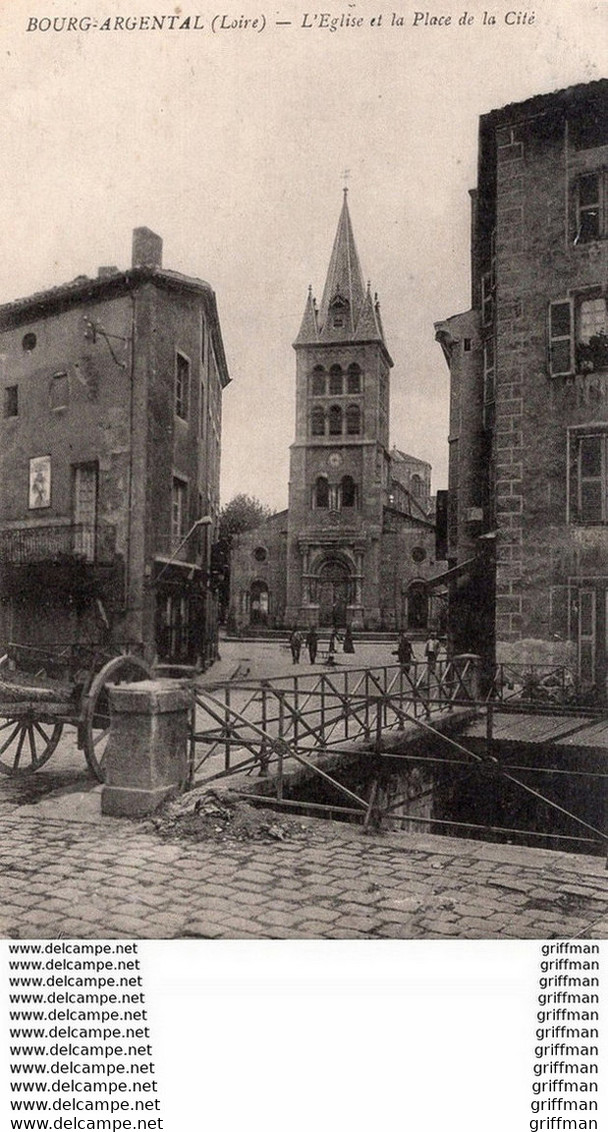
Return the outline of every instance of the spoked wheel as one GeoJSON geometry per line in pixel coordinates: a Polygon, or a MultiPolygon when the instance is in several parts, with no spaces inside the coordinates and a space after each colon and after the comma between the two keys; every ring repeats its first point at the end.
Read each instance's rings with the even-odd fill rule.
{"type": "Polygon", "coordinates": [[[86,760],[91,770],[100,782],[105,781],[105,767],[104,762],[110,727],[110,707],[108,691],[109,687],[142,680],[151,677],[151,670],[144,660],[136,656],[125,655],[112,658],[94,678],[84,699],[82,719],[82,742],[86,760]]]}
{"type": "Polygon", "coordinates": [[[63,723],[48,724],[31,717],[5,718],[0,721],[0,773],[11,776],[32,774],[48,761],[56,748],[62,733],[63,723]]]}

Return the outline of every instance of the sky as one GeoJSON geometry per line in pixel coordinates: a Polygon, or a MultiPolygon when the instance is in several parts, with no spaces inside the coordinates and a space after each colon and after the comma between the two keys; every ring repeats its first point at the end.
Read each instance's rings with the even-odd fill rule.
{"type": "Polygon", "coordinates": [[[447,486],[448,373],[432,324],[469,306],[469,191],[476,183],[478,115],[507,103],[608,75],[608,6],[588,0],[544,0],[528,8],[449,0],[432,9],[376,0],[317,8],[291,0],[261,10],[253,0],[216,9],[199,0],[173,7],[127,0],[114,10],[102,0],[0,4],[0,154],[0,303],[64,282],[79,274],[95,275],[100,264],[130,265],[132,228],[145,224],[164,237],[164,266],[206,279],[216,291],[231,383],[225,393],[222,453],[222,502],[243,491],[276,508],[286,507],[295,400],[295,355],[293,349],[309,284],[320,301],[348,169],[349,207],[364,275],[379,296],[387,344],[394,361],[391,391],[391,443],[433,464],[433,490],[447,486]],[[83,20],[82,29],[43,30],[52,18],[83,20]],[[221,27],[242,17],[259,21],[256,27],[221,27]],[[144,28],[119,26],[129,16],[143,19],[144,28]],[[164,29],[150,30],[151,16],[165,16],[164,29]],[[334,30],[320,25],[334,19],[343,24],[334,30]]]}

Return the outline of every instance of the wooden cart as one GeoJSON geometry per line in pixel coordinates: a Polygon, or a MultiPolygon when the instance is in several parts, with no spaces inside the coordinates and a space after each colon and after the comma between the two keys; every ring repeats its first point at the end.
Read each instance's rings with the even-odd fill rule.
{"type": "Polygon", "coordinates": [[[135,650],[136,646],[60,645],[43,649],[12,643],[0,661],[0,773],[11,776],[32,774],[47,762],[57,747],[65,725],[76,727],[78,747],[83,750],[88,766],[99,781],[104,781],[104,758],[110,723],[108,688],[113,685],[149,678],[152,674],[149,666],[135,650]]]}

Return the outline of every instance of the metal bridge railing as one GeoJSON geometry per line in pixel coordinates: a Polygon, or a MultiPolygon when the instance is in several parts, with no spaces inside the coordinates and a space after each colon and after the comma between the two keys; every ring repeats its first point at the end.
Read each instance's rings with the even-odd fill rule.
{"type": "MultiPolygon", "coordinates": [[[[509,710],[509,699],[503,704],[497,693],[507,685],[495,680],[489,700],[480,698],[480,658],[468,656],[430,666],[418,663],[285,676],[258,682],[244,680],[210,690],[197,690],[192,719],[190,757],[192,778],[201,786],[221,777],[246,773],[267,776],[272,772],[275,795],[272,799],[246,792],[250,801],[361,818],[365,826],[376,820],[419,822],[451,828],[601,845],[608,845],[608,834],[520,777],[523,772],[550,773],[547,767],[512,767],[501,764],[492,752],[492,722],[495,711],[509,710]],[[518,829],[494,825],[391,813],[392,805],[378,802],[378,778],[374,776],[369,793],[364,798],[313,760],[319,754],[353,754],[353,743],[363,740],[376,768],[386,759],[452,765],[509,783],[532,799],[584,830],[584,834],[518,829]],[[487,717],[487,754],[480,755],[433,725],[458,706],[487,717]],[[286,764],[290,760],[332,786],[340,800],[333,803],[308,802],[285,797],[286,764]],[[403,730],[409,723],[436,744],[432,757],[385,750],[385,733],[403,730]]],[[[608,776],[586,772],[588,777],[604,779],[608,776]]],[[[578,771],[563,771],[577,777],[578,771]]]]}

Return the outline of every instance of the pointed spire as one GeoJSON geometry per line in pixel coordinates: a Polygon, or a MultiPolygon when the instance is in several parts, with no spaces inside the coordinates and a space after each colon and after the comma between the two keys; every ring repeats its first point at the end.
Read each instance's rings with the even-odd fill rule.
{"type": "Polygon", "coordinates": [[[365,293],[361,268],[355,244],[347,201],[348,189],[345,187],[342,208],[333,247],[319,314],[320,335],[322,340],[332,340],[349,339],[353,337],[359,316],[365,297],[365,293]]]}
{"type": "Polygon", "coordinates": [[[303,317],[298,335],[294,344],[310,344],[318,341],[319,337],[316,306],[312,291],[312,285],[309,285],[307,298],[303,317]]]}
{"type": "Polygon", "coordinates": [[[360,313],[356,326],[354,337],[358,340],[377,340],[384,341],[380,322],[378,316],[379,312],[377,303],[372,300],[370,284],[368,283],[364,301],[360,313]]]}

